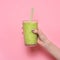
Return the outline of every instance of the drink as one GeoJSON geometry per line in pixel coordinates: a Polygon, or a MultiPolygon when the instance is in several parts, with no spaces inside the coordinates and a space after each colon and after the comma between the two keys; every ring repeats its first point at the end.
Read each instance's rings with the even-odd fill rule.
{"type": "Polygon", "coordinates": [[[38,28],[38,24],[37,21],[24,21],[23,24],[23,26],[24,38],[25,45],[29,46],[33,46],[37,45],[37,35],[32,32],[33,29],[37,29],[38,28]]]}

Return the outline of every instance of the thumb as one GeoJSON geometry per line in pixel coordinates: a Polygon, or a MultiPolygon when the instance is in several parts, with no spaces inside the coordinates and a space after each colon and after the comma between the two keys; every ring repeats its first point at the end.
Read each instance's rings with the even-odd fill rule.
{"type": "Polygon", "coordinates": [[[36,29],[31,31],[34,32],[32,33],[38,34],[38,30],[36,29]]]}

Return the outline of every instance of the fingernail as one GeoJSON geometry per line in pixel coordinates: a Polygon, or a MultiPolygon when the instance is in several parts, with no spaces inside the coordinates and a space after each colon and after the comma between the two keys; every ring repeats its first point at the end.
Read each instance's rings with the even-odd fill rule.
{"type": "Polygon", "coordinates": [[[23,32],[22,33],[23,35],[23,32]]]}
{"type": "Polygon", "coordinates": [[[23,27],[22,28],[23,30],[23,27]]]}
{"type": "Polygon", "coordinates": [[[34,30],[31,31],[34,32],[34,30]]]}

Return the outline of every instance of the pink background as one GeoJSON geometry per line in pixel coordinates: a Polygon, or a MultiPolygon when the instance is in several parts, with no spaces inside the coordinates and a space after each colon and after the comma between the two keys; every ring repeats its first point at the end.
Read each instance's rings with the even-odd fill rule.
{"type": "Polygon", "coordinates": [[[29,18],[30,14],[30,11],[33,6],[35,10],[34,17],[34,19],[37,19],[39,23],[39,26],[44,32],[48,37],[50,40],[51,41],[57,46],[60,47],[60,0],[0,0],[0,60],[55,60],[51,55],[41,48],[38,47],[31,50],[32,49],[27,48],[24,44],[24,42],[22,32],[22,28],[21,30],[22,26],[22,21],[27,19],[27,21],[30,17],[29,18]]]}

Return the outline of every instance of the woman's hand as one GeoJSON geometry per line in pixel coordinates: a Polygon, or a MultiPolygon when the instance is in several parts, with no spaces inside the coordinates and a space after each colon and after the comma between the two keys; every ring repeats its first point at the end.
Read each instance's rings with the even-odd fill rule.
{"type": "Polygon", "coordinates": [[[60,49],[55,45],[51,42],[50,42],[44,33],[40,30],[41,31],[37,30],[34,30],[32,31],[33,33],[38,35],[38,44],[39,44],[46,48],[49,53],[57,59],[55,60],[60,60],[60,49]]]}
{"type": "Polygon", "coordinates": [[[38,42],[37,40],[38,44],[39,44],[43,46],[49,43],[49,41],[46,35],[40,30],[41,31],[37,30],[32,30],[32,32],[38,35],[38,42]]]}

